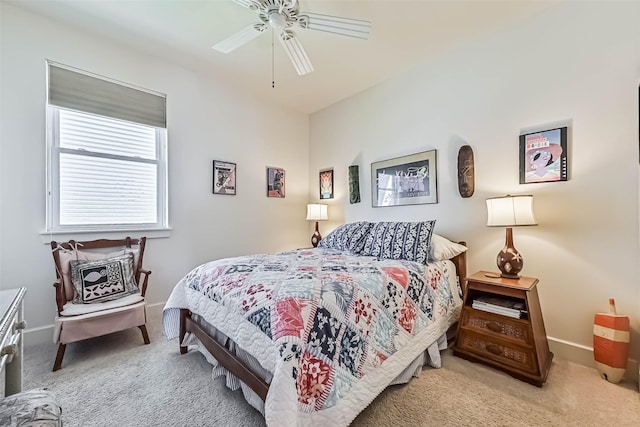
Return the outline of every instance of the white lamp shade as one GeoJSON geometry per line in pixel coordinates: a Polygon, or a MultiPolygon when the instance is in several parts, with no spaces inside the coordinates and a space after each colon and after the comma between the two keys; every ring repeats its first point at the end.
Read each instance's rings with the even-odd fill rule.
{"type": "Polygon", "coordinates": [[[486,200],[488,216],[487,221],[487,226],[502,226],[507,227],[531,225],[537,225],[534,215],[532,205],[533,195],[507,196],[491,198],[486,200]]]}
{"type": "Polygon", "coordinates": [[[327,209],[327,204],[307,204],[307,215],[306,219],[309,220],[319,221],[320,220],[328,220],[327,209]]]}

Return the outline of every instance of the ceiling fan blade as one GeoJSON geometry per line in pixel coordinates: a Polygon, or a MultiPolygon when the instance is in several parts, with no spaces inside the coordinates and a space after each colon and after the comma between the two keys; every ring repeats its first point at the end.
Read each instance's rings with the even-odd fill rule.
{"type": "Polygon", "coordinates": [[[254,0],[231,0],[235,3],[247,8],[251,10],[257,10],[261,7],[260,6],[259,2],[254,0]]]}
{"type": "Polygon", "coordinates": [[[304,75],[313,72],[314,69],[302,45],[293,32],[289,30],[281,31],[280,40],[286,51],[298,74],[299,75],[304,75]]]}
{"type": "Polygon", "coordinates": [[[367,40],[371,29],[371,22],[363,20],[341,17],[306,12],[298,16],[298,23],[302,28],[327,32],[367,40]]]}
{"type": "Polygon", "coordinates": [[[248,26],[236,33],[214,45],[212,48],[223,53],[228,53],[245,44],[262,34],[267,29],[267,25],[263,23],[256,23],[248,26]]]}

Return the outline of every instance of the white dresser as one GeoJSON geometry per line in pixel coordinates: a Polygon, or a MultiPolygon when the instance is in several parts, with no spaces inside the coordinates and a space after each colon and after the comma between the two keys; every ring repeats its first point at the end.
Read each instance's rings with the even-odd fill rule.
{"type": "Polygon", "coordinates": [[[20,392],[22,387],[23,331],[26,326],[24,321],[23,304],[24,296],[26,292],[26,288],[16,288],[18,289],[0,290],[0,372],[4,371],[5,377],[4,395],[8,396],[20,392]]]}

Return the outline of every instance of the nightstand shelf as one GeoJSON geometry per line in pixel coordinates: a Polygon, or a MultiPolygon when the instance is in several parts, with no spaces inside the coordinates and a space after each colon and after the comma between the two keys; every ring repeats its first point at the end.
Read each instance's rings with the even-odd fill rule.
{"type": "Polygon", "coordinates": [[[504,371],[516,378],[541,387],[547,378],[553,356],[549,349],[536,286],[538,282],[537,278],[523,277],[517,280],[494,277],[495,273],[480,271],[468,277],[463,298],[464,302],[461,319],[458,325],[457,338],[454,348],[455,355],[475,362],[479,362],[504,371]],[[495,298],[509,305],[522,306],[513,316],[505,315],[474,308],[472,303],[482,298],[495,298]]]}

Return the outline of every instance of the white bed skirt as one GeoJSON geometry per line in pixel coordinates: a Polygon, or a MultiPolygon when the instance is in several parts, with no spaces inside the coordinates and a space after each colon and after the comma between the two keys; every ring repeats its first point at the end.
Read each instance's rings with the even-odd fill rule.
{"type": "MultiPolygon", "coordinates": [[[[241,389],[244,397],[249,404],[264,415],[264,401],[248,386],[241,381],[219,363],[194,334],[187,333],[181,345],[188,346],[189,350],[199,351],[212,366],[212,379],[222,376],[226,378],[225,385],[232,390],[241,389]]],[[[425,365],[434,368],[441,368],[441,357],[440,352],[448,348],[446,333],[441,336],[422,353],[399,375],[388,386],[408,383],[414,377],[419,377],[425,365]]],[[[209,335],[240,358],[246,366],[268,383],[271,382],[272,375],[259,364],[255,358],[236,346],[234,342],[220,332],[211,327],[198,316],[194,314],[193,319],[207,331],[209,335]]]]}

